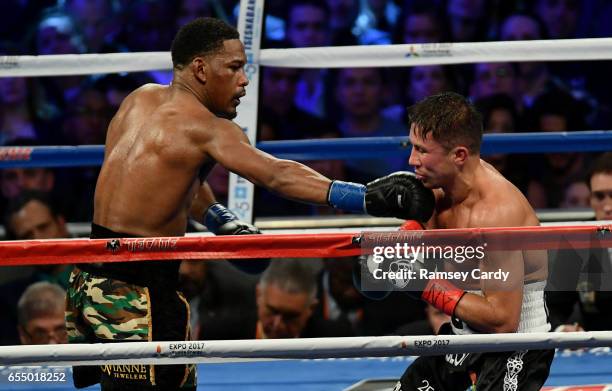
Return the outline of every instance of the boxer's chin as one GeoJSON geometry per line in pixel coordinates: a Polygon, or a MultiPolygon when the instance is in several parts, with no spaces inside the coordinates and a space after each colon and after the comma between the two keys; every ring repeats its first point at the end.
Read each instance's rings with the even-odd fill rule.
{"type": "Polygon", "coordinates": [[[427,178],[423,179],[425,180],[421,180],[422,183],[425,188],[433,190],[434,189],[440,188],[441,186],[433,182],[427,178]]]}
{"type": "Polygon", "coordinates": [[[229,120],[230,119],[234,119],[237,115],[237,110],[235,106],[234,108],[227,112],[229,120]]]}
{"type": "Polygon", "coordinates": [[[417,175],[417,179],[419,179],[422,184],[427,188],[431,188],[431,182],[428,178],[423,176],[417,175]]]}
{"type": "Polygon", "coordinates": [[[234,111],[220,112],[216,113],[216,116],[222,118],[230,120],[234,119],[237,115],[237,111],[236,110],[232,110],[234,111]]]}

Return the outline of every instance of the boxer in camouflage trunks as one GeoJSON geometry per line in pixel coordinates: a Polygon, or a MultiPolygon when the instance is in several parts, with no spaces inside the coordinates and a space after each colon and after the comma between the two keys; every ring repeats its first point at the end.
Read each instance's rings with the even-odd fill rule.
{"type": "MultiPolygon", "coordinates": [[[[189,339],[189,305],[177,288],[179,262],[153,262],[115,263],[97,265],[85,264],[73,270],[67,291],[66,326],[70,343],[99,343],[141,341],[180,341],[189,339]]],[[[195,388],[196,380],[195,365],[109,365],[74,368],[75,386],[80,387],[100,382],[104,390],[125,390],[151,389],[170,390],[178,388],[186,390],[195,388]]],[[[116,233],[93,223],[91,238],[127,238],[133,236],[123,233],[116,233]]]]}

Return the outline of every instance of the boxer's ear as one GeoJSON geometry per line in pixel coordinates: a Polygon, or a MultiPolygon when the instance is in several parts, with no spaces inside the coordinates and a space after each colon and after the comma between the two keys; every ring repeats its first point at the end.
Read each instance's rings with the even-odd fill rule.
{"type": "Polygon", "coordinates": [[[451,151],[453,160],[454,161],[456,165],[464,165],[466,162],[469,156],[469,151],[467,147],[461,145],[456,147],[451,151]]]}
{"type": "Polygon", "coordinates": [[[207,63],[203,56],[197,56],[192,60],[191,65],[192,71],[196,79],[203,83],[206,83],[207,77],[208,68],[209,68],[207,63]]]}

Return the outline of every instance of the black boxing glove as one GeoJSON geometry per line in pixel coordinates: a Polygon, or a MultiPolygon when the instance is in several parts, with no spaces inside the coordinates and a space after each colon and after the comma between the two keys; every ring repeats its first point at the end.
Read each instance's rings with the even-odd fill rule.
{"type": "MultiPolygon", "coordinates": [[[[204,217],[204,223],[209,231],[217,235],[238,235],[261,234],[260,230],[254,225],[241,221],[239,217],[220,203],[213,203],[206,211],[204,217]]],[[[264,271],[269,264],[269,260],[265,259],[261,260],[234,260],[228,261],[234,266],[240,270],[250,274],[258,274],[264,271]]]]}
{"type": "MultiPolygon", "coordinates": [[[[403,251],[391,256],[385,252],[374,249],[374,254],[361,257],[359,270],[355,271],[353,275],[355,285],[363,295],[369,298],[378,299],[384,298],[394,291],[403,291],[412,298],[422,300],[449,315],[454,317],[454,311],[465,292],[448,281],[443,279],[432,278],[432,272],[436,271],[436,261],[432,259],[427,259],[422,252],[411,252],[403,251]]],[[[400,231],[408,231],[423,230],[422,225],[416,221],[407,221],[400,227],[400,231]]]]}
{"type": "Polygon", "coordinates": [[[359,256],[353,266],[352,278],[354,287],[366,298],[372,300],[382,300],[388,297],[393,292],[394,288],[392,284],[388,281],[383,281],[375,279],[369,266],[371,263],[371,256],[359,256]]]}
{"type": "Polygon", "coordinates": [[[435,206],[435,198],[432,190],[425,187],[419,179],[411,172],[396,172],[387,176],[379,178],[367,184],[365,196],[365,207],[368,214],[380,217],[394,217],[407,220],[416,220],[422,222],[427,222],[433,214],[435,206]]]}
{"type": "Polygon", "coordinates": [[[259,234],[261,233],[257,227],[251,224],[241,221],[237,215],[219,203],[214,203],[209,206],[204,215],[204,223],[210,232],[214,233],[216,235],[231,235],[254,234],[259,234]]]}
{"type": "Polygon", "coordinates": [[[374,216],[383,217],[394,217],[425,222],[432,216],[435,204],[435,198],[432,191],[424,187],[412,172],[397,172],[390,175],[380,178],[365,185],[335,180],[331,183],[328,193],[328,204],[335,208],[359,212],[364,212],[374,216]]]}
{"type": "MultiPolygon", "coordinates": [[[[362,295],[370,299],[377,300],[383,299],[390,295],[394,290],[406,288],[409,282],[401,273],[402,270],[410,270],[411,266],[409,260],[398,260],[391,258],[382,257],[380,253],[378,257],[373,254],[360,256],[353,269],[353,281],[354,285],[362,295]],[[383,272],[390,272],[394,273],[390,278],[389,274],[383,276],[383,272]]],[[[413,220],[409,220],[400,227],[400,230],[424,230],[423,225],[419,222],[413,220]]],[[[420,293],[407,292],[413,297],[419,297],[420,293]]],[[[419,290],[417,286],[411,286],[411,290],[419,290]]]]}

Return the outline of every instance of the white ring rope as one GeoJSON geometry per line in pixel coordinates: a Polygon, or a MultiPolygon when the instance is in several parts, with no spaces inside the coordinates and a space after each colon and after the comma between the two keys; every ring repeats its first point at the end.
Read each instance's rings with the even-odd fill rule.
{"type": "Polygon", "coordinates": [[[62,365],[148,364],[174,364],[214,362],[258,361],[265,360],[375,357],[452,354],[474,352],[493,352],[535,349],[612,347],[612,331],[592,332],[491,334],[435,336],[399,336],[254,340],[214,341],[142,342],[95,344],[0,346],[0,365],[39,365],[43,364],[62,365]]]}
{"type": "Polygon", "coordinates": [[[50,55],[34,56],[0,56],[0,77],[14,77],[18,76],[25,77],[48,76],[80,75],[91,74],[133,72],[166,69],[172,69],[170,52],[138,52],[136,53],[83,54],[50,55]]]}
{"type": "MultiPolygon", "coordinates": [[[[453,43],[353,46],[283,49],[265,49],[261,50],[259,59],[253,62],[266,66],[314,68],[361,67],[403,67],[421,65],[516,61],[559,61],[608,60],[612,59],[612,38],[589,38],[584,39],[516,41],[453,43]]],[[[144,71],[166,69],[171,69],[171,60],[169,52],[139,52],[131,53],[49,55],[41,56],[0,56],[0,77],[27,76],[54,76],[144,71]]]]}
{"type": "Polygon", "coordinates": [[[596,38],[589,39],[480,42],[388,45],[372,46],[356,46],[286,49],[272,49],[262,50],[260,65],[308,68],[362,67],[401,67],[421,65],[475,63],[487,62],[595,60],[612,59],[612,38],[596,38]]]}

